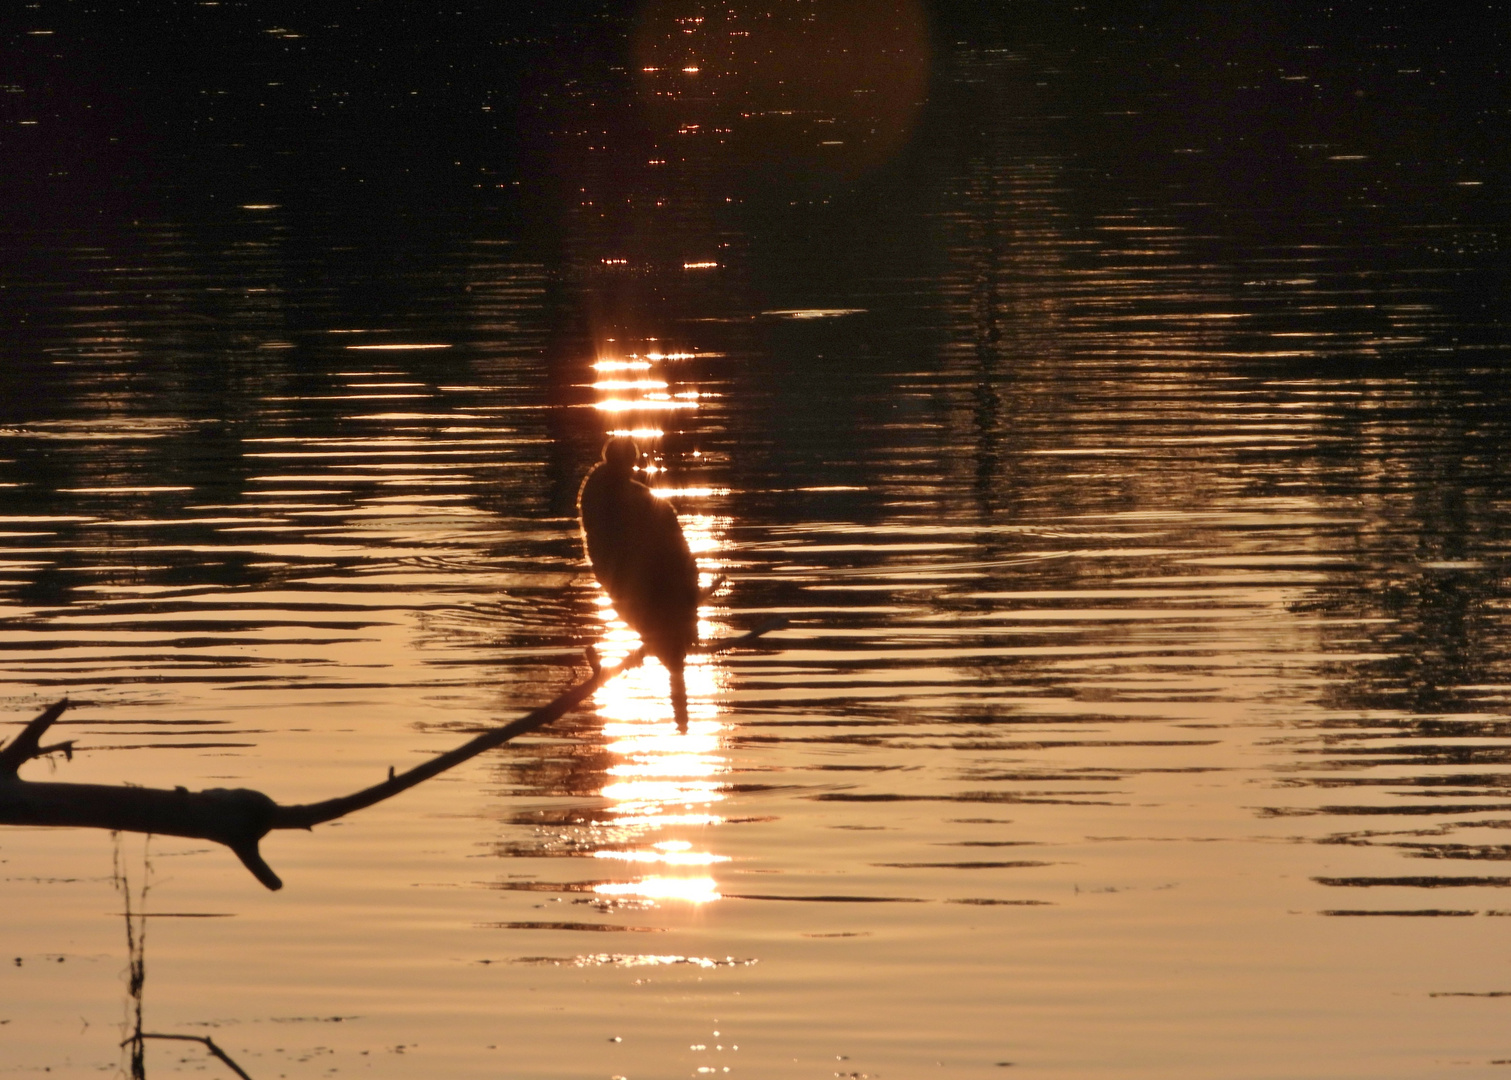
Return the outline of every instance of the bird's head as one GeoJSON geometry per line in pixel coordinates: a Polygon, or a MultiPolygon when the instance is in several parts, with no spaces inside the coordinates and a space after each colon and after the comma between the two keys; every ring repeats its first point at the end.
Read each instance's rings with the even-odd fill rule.
{"type": "Polygon", "coordinates": [[[628,472],[634,469],[640,462],[640,452],[638,446],[630,436],[616,436],[606,441],[602,450],[602,459],[605,464],[616,470],[628,472]]]}

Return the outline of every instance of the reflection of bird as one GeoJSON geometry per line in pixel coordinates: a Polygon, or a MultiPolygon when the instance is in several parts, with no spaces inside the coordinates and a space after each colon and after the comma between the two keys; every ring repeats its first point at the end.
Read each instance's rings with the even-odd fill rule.
{"type": "Polygon", "coordinates": [[[639,634],[649,653],[659,659],[670,673],[672,702],[679,729],[687,730],[687,705],[683,671],[685,654],[697,641],[698,571],[672,506],[632,477],[640,452],[633,439],[620,435],[605,442],[601,460],[589,473],[580,488],[578,506],[585,547],[595,575],[610,596],[620,617],[639,634]]]}

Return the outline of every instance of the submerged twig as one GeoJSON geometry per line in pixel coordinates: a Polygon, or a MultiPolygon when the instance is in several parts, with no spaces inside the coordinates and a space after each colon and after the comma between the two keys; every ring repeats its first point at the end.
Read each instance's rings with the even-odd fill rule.
{"type": "Polygon", "coordinates": [[[121,1045],[131,1044],[130,1075],[133,1080],[145,1080],[145,1062],[142,1040],[145,969],[146,898],[150,889],[152,865],[144,849],[139,908],[133,912],[131,885],[122,852],[120,835],[116,833],[114,849],[113,882],[122,895],[128,956],[127,982],[128,986],[128,1023],[132,1032],[121,1045]]]}
{"type": "Polygon", "coordinates": [[[199,1042],[244,1080],[252,1080],[244,1070],[207,1036],[143,1032],[143,1015],[145,972],[146,899],[151,887],[152,862],[144,850],[143,875],[138,895],[138,907],[133,909],[131,884],[122,854],[120,838],[116,833],[113,876],[115,886],[122,893],[128,952],[128,1026],[131,1033],[119,1044],[123,1048],[130,1047],[129,1069],[132,1080],[146,1080],[145,1039],[157,1039],[199,1042]]]}
{"type": "MultiPolygon", "coordinates": [[[[548,704],[404,772],[390,774],[383,783],[343,796],[310,804],[282,806],[257,789],[213,789],[190,793],[186,788],[164,789],[20,780],[16,772],[25,761],[60,747],[41,748],[40,737],[68,706],[67,699],[54,704],[28,724],[21,734],[0,751],[0,824],[81,826],[210,840],[228,846],[267,889],[281,889],[282,881],[260,855],[259,842],[272,829],[310,828],[383,801],[518,736],[544,727],[577,707],[605,683],[644,661],[646,650],[641,648],[610,667],[589,656],[591,674],[548,704]]],[[[741,635],[714,642],[707,651],[720,652],[750,644],[767,633],[786,625],[786,619],[774,618],[741,635]]]]}
{"type": "Polygon", "coordinates": [[[155,1039],[197,1042],[205,1046],[209,1052],[228,1066],[241,1080],[253,1080],[250,1076],[223,1050],[208,1036],[202,1036],[164,1033],[139,1033],[125,1042],[155,1039]]]}

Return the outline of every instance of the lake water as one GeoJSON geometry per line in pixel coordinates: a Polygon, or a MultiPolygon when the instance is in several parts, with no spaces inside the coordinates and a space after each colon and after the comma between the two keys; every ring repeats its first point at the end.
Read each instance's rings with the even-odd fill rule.
{"type": "MultiPolygon", "coordinates": [[[[126,940],[112,865],[147,883],[145,1027],[212,1038],[255,1077],[1354,1077],[1501,1076],[1511,1064],[1511,471],[1504,52],[1494,20],[1273,23],[1202,17],[1046,27],[897,5],[879,67],[755,77],[735,9],[694,24],[661,3],[643,17],[531,29],[507,104],[471,76],[414,75],[417,98],[449,91],[432,115],[370,71],[335,67],[337,32],[226,10],[251,40],[223,78],[209,58],[141,101],[81,76],[110,39],[66,4],[7,18],[14,88],[0,117],[18,168],[0,224],[0,704],[12,729],[64,694],[75,758],[27,765],[29,779],[259,789],[288,804],[360,789],[549,699],[587,671],[583,648],[629,649],[583,559],[573,514],[576,487],[609,430],[639,432],[706,572],[728,580],[703,611],[709,639],[785,615],[761,646],[693,662],[690,732],[678,735],[658,665],[622,677],[570,718],[339,823],[263,841],[285,889],[267,893],[224,849],[194,841],[11,827],[0,835],[0,1075],[98,1076],[124,1068],[126,940]],[[458,119],[424,140],[426,118],[492,104],[510,116],[491,143],[458,119]],[[140,131],[143,149],[109,150],[110,131],[140,131]],[[190,80],[205,99],[163,105],[190,80]]],[[[220,1070],[195,1044],[151,1042],[149,1076],[220,1070]]],[[[769,55],[833,45],[783,30],[769,55]]],[[[458,45],[462,25],[416,39],[458,45]]]]}

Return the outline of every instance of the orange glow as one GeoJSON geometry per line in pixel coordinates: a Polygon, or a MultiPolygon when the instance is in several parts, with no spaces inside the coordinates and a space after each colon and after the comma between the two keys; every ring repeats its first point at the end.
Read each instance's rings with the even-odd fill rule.
{"type": "Polygon", "coordinates": [[[684,851],[678,852],[650,851],[607,851],[601,850],[593,853],[595,858],[617,860],[640,863],[662,863],[669,866],[683,866],[692,865],[705,866],[730,861],[730,857],[708,853],[684,851]]]}
{"type": "Polygon", "coordinates": [[[631,401],[623,400],[611,400],[594,403],[594,408],[606,412],[621,412],[639,410],[653,411],[677,409],[696,409],[698,405],[697,401],[673,400],[664,396],[656,396],[631,401]]]}
{"type": "Polygon", "coordinates": [[[605,883],[594,886],[595,894],[610,896],[631,896],[649,899],[662,899],[681,900],[693,903],[704,903],[720,899],[721,895],[717,890],[717,883],[711,878],[671,878],[649,877],[633,883],[605,883]]]}
{"type": "MultiPolygon", "coordinates": [[[[652,489],[655,494],[662,498],[706,497],[717,495],[727,495],[731,492],[729,488],[698,487],[657,487],[652,489]]],[[[649,468],[646,472],[652,472],[649,468]]]]}
{"type": "Polygon", "coordinates": [[[663,381],[651,379],[644,379],[640,380],[601,380],[592,384],[593,388],[606,391],[640,389],[665,389],[668,384],[663,381]]]}
{"type": "MultiPolygon", "coordinates": [[[[724,565],[723,560],[712,557],[723,549],[722,535],[734,524],[730,518],[704,514],[685,514],[681,516],[684,534],[691,550],[699,559],[700,569],[716,569],[724,565]]],[[[684,492],[689,496],[708,494],[728,494],[728,489],[690,489],[673,490],[674,495],[681,496],[684,492]]]]}
{"type": "MultiPolygon", "coordinates": [[[[724,776],[730,768],[723,746],[725,728],[717,702],[722,672],[712,657],[695,653],[688,657],[684,673],[688,696],[688,730],[677,730],[666,669],[653,658],[600,687],[593,698],[609,758],[599,793],[609,804],[605,811],[614,825],[612,844],[592,853],[594,858],[622,865],[626,871],[656,871],[646,876],[606,882],[593,887],[599,896],[658,901],[709,902],[721,898],[717,883],[706,870],[730,861],[730,856],[707,849],[708,827],[724,822],[717,809],[727,798],[724,776]],[[703,871],[696,877],[678,877],[678,870],[703,871]]],[[[699,561],[700,577],[710,580],[719,563],[720,539],[729,526],[729,519],[684,512],[679,514],[689,546],[699,561]]],[[[600,590],[595,598],[601,625],[597,649],[609,664],[639,647],[640,637],[619,618],[608,596],[600,590]]],[[[649,440],[665,434],[654,427],[612,431],[649,440]]],[[[669,490],[681,498],[696,498],[715,489],[691,487],[669,490]]],[[[698,629],[703,639],[715,636],[714,628],[704,620],[698,629]]],[[[646,471],[659,473],[664,467],[653,463],[646,471]]]]}
{"type": "Polygon", "coordinates": [[[598,360],[591,366],[596,370],[605,371],[628,370],[643,370],[648,369],[652,366],[649,361],[641,360],[598,360]]]}

